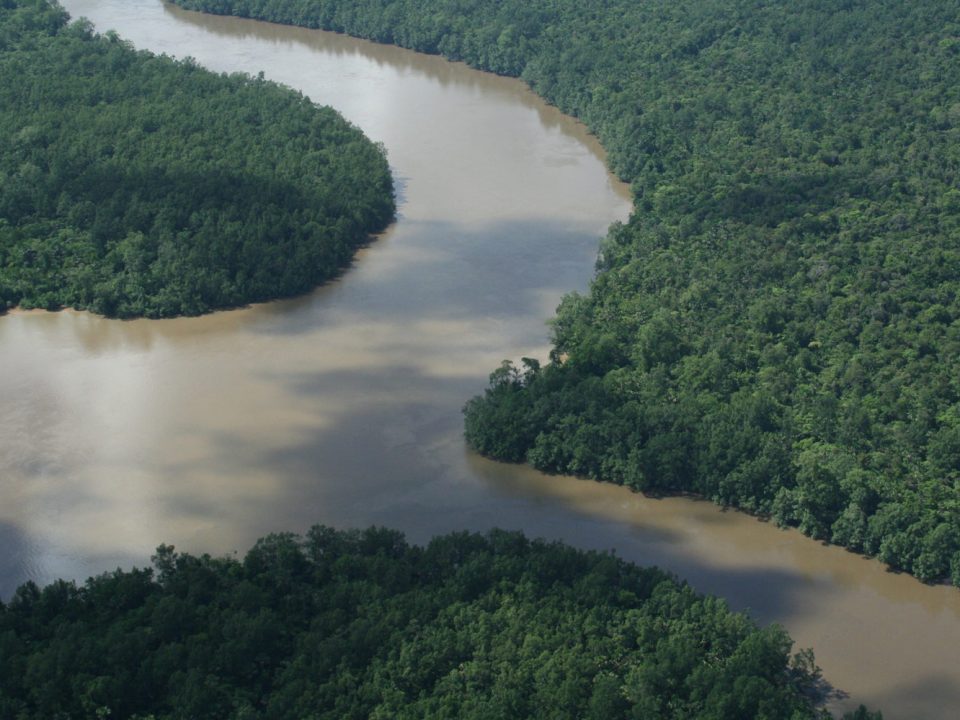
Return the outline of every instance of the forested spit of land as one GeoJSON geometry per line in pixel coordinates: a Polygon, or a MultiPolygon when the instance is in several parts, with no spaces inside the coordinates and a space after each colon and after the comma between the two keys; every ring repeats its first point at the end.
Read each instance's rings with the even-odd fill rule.
{"type": "Polygon", "coordinates": [[[585,121],[609,150],[611,167],[632,184],[636,209],[626,225],[615,225],[601,245],[597,275],[587,295],[568,295],[553,322],[554,348],[549,365],[505,366],[491,375],[491,388],[466,406],[466,437],[479,451],[497,458],[607,480],[652,493],[690,491],[799,527],[803,532],[877,557],[928,582],[949,577],[960,586],[960,33],[960,4],[955,0],[800,0],[765,4],[749,0],[500,0],[176,0],[185,7],[337,30],[456,59],[493,72],[522,77],[544,98],[585,121]]]}
{"type": "MultiPolygon", "coordinates": [[[[828,717],[813,708],[810,691],[818,672],[808,651],[791,656],[791,640],[779,626],[760,629],[716,599],[700,596],[659,570],[639,568],[608,555],[528,539],[517,533],[493,531],[484,536],[462,533],[436,538],[424,548],[408,545],[399,532],[379,528],[339,532],[317,525],[303,538],[284,533],[261,539],[243,560],[190,556],[161,545],[150,569],[112,572],[81,585],[59,581],[41,589],[30,582],[20,587],[7,605],[0,604],[0,717],[26,720],[64,717],[217,720],[225,718],[411,718],[685,719],[691,718],[797,720],[828,717]]],[[[880,718],[862,709],[853,718],[880,718]]]]}
{"type": "Polygon", "coordinates": [[[71,306],[117,317],[187,315],[305,292],[343,268],[359,245],[390,221],[394,212],[392,181],[384,153],[331,109],[318,107],[299,94],[257,77],[215,75],[193,63],[137,52],[111,32],[99,37],[84,20],[70,24],[65,10],[44,0],[0,0],[0,312],[12,306],[52,308],[71,306]]]}

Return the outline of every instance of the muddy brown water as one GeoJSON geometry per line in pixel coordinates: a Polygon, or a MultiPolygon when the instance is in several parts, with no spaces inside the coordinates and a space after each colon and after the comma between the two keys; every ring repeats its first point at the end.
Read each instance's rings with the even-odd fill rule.
{"type": "Polygon", "coordinates": [[[84,313],[13,312],[0,321],[0,598],[27,579],[80,578],[120,566],[143,564],[161,541],[192,552],[243,553],[258,536],[277,530],[303,531],[315,522],[353,528],[375,523],[400,528],[415,542],[451,530],[506,527],[588,548],[613,549],[624,558],[669,569],[761,621],[783,623],[801,647],[813,646],[827,679],[843,694],[831,706],[842,710],[861,702],[883,709],[888,719],[960,717],[960,590],[923,585],[868,560],[708,503],[679,498],[654,500],[604,484],[539,474],[527,468],[493,463],[467,452],[462,440],[460,408],[503,357],[546,356],[549,338],[545,323],[564,291],[587,287],[600,235],[629,211],[629,191],[604,170],[602,150],[580,125],[539,101],[522,84],[421,55],[320,32],[187,13],[154,0],[64,0],[73,17],[88,16],[101,31],[113,28],[138,47],[196,60],[216,71],[260,72],[338,110],[387,148],[400,193],[399,222],[362,252],[345,276],[305,297],[202,317],[162,321],[110,321],[84,313]]]}

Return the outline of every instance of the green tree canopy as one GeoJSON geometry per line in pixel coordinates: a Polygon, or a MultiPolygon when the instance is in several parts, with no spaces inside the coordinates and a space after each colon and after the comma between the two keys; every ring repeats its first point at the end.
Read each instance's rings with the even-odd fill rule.
{"type": "Polygon", "coordinates": [[[121,317],[191,314],[305,292],[344,268],[357,246],[392,220],[394,209],[392,182],[384,152],[329,108],[318,107],[299,94],[257,77],[212,74],[193,63],[136,51],[114,34],[95,35],[86,21],[71,23],[61,7],[42,0],[0,1],[0,167],[0,311],[12,306],[55,308],[70,306],[121,317]]]}
{"type": "Polygon", "coordinates": [[[177,553],[171,545],[158,547],[153,570],[114,571],[78,585],[60,581],[41,589],[31,582],[20,587],[7,605],[0,604],[0,716],[27,720],[56,717],[193,718],[418,718],[502,718],[773,719],[825,718],[811,700],[817,673],[809,651],[790,656],[792,642],[780,627],[759,628],[715,598],[700,596],[660,570],[638,568],[606,554],[581,551],[499,530],[483,535],[460,533],[436,538],[424,547],[409,546],[400,533],[382,528],[341,532],[317,525],[304,537],[281,533],[260,539],[242,561],[177,553]]]}

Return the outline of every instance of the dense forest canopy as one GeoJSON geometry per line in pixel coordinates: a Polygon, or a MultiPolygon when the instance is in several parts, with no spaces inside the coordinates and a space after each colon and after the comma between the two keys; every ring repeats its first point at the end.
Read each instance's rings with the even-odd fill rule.
{"type": "Polygon", "coordinates": [[[633,185],[636,212],[604,239],[590,293],[566,297],[554,322],[554,350],[549,365],[505,366],[493,374],[490,389],[466,407],[466,437],[478,450],[494,457],[621,483],[648,492],[690,491],[795,525],[807,534],[873,555],[928,582],[948,577],[960,586],[960,4],[953,0],[798,0],[792,3],[745,0],[500,0],[175,0],[184,7],[336,30],[465,61],[479,68],[523,78],[548,101],[584,120],[608,149],[612,168],[633,185]]]}
{"type": "MultiPolygon", "coordinates": [[[[829,717],[814,710],[810,694],[818,672],[808,651],[791,656],[791,640],[779,626],[760,629],[716,599],[700,596],[657,569],[641,569],[606,554],[588,553],[498,530],[484,536],[462,533],[436,538],[424,548],[408,545],[399,532],[377,528],[342,533],[317,525],[303,538],[286,533],[261,539],[244,559],[195,557],[161,545],[150,569],[112,572],[81,585],[59,581],[41,589],[30,582],[20,587],[7,605],[0,604],[0,718],[190,718],[194,720],[285,718],[452,718],[721,719],[764,718],[778,720],[829,717]]],[[[855,719],[880,718],[861,709],[855,719]]]]}
{"type": "Polygon", "coordinates": [[[215,75],[193,63],[135,51],[112,32],[98,37],[84,20],[70,24],[66,12],[45,0],[0,0],[0,227],[0,312],[11,306],[54,308],[73,306],[117,317],[191,314],[304,292],[343,269],[358,245],[390,221],[394,212],[392,182],[384,153],[331,109],[318,107],[299,94],[257,77],[215,75]]]}

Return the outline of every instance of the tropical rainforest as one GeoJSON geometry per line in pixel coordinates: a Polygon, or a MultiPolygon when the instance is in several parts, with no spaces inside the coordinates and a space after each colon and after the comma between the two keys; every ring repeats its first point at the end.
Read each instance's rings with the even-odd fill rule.
{"type": "Polygon", "coordinates": [[[299,94],[258,77],[215,75],[189,60],[179,61],[134,50],[112,32],[99,37],[85,21],[70,23],[65,10],[44,0],[0,0],[0,227],[0,312],[12,306],[54,309],[70,306],[117,317],[187,315],[305,292],[335,274],[349,262],[356,248],[389,223],[395,213],[392,180],[383,150],[329,108],[318,107],[299,94]]]}
{"type": "MultiPolygon", "coordinates": [[[[0,718],[210,718],[357,718],[496,718],[791,719],[830,717],[812,707],[818,671],[808,650],[791,655],[792,642],[779,626],[760,629],[716,599],[700,596],[660,570],[639,568],[607,554],[581,551],[499,530],[483,535],[461,533],[436,538],[425,547],[410,546],[399,532],[378,528],[343,532],[317,525],[303,537],[283,533],[262,538],[241,560],[177,553],[171,545],[158,548],[152,569],[118,570],[77,584],[59,581],[42,588],[27,582],[0,610],[0,718]]],[[[849,718],[881,718],[862,708],[849,718]]]]}
{"type": "Polygon", "coordinates": [[[182,7],[334,30],[460,60],[487,71],[520,77],[545,99],[586,122],[608,149],[611,167],[632,185],[636,205],[628,223],[614,225],[602,243],[590,292],[566,296],[554,320],[550,363],[506,364],[492,374],[489,390],[466,405],[466,439],[480,452],[499,459],[615,482],[649,493],[693,492],[799,528],[808,535],[866,553],[925,581],[960,580],[960,9],[955,1],[827,0],[759,3],[754,0],[501,0],[175,0],[182,7]]]}

